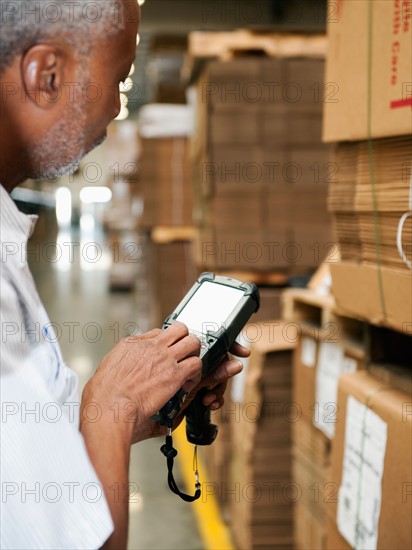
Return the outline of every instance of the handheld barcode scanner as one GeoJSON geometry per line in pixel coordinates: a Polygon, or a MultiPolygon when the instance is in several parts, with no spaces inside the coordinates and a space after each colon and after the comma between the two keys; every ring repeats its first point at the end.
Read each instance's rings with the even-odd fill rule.
{"type": "MultiPolygon", "coordinates": [[[[252,314],[258,310],[260,302],[258,289],[255,284],[242,282],[232,278],[203,272],[174,311],[164,322],[162,328],[167,329],[174,321],[180,321],[188,326],[189,332],[197,336],[201,342],[202,378],[206,377],[215,370],[224,358],[252,314]]],[[[180,389],[153,418],[169,428],[165,444],[161,449],[168,459],[169,479],[169,488],[185,500],[191,501],[200,497],[200,486],[196,469],[196,492],[194,497],[182,493],[178,490],[172,474],[173,460],[177,452],[172,446],[171,428],[174,419],[178,414],[188,394],[180,389]]],[[[217,436],[217,427],[210,422],[210,410],[204,406],[202,401],[205,390],[200,390],[186,410],[186,433],[188,441],[196,445],[210,445],[217,436]]]]}

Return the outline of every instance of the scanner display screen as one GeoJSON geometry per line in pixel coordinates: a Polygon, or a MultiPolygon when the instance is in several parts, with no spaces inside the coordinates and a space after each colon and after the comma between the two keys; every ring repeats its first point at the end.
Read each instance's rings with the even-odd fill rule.
{"type": "Polygon", "coordinates": [[[243,290],[223,285],[205,281],[195,293],[176,318],[176,320],[186,324],[189,330],[204,334],[208,331],[217,331],[226,321],[244,294],[243,290]]]}

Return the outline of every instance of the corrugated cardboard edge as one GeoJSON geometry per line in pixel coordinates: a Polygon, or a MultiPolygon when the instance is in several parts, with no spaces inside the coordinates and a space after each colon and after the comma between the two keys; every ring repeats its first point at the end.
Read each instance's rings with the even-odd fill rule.
{"type": "Polygon", "coordinates": [[[407,331],[408,325],[412,324],[412,278],[410,272],[388,268],[381,265],[382,284],[385,303],[386,317],[382,307],[377,265],[369,264],[360,264],[349,262],[343,262],[331,265],[332,281],[332,290],[339,308],[347,314],[362,318],[374,324],[386,326],[401,331],[407,331]]]}

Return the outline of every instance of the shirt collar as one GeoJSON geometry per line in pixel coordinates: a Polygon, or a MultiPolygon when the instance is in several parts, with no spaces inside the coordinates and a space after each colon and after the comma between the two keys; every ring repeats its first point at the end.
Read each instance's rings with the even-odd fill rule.
{"type": "Polygon", "coordinates": [[[22,242],[27,241],[33,232],[38,218],[36,215],[27,215],[19,211],[16,205],[4,187],[0,183],[0,229],[1,233],[0,237],[3,242],[6,240],[11,239],[16,242],[22,242]]]}

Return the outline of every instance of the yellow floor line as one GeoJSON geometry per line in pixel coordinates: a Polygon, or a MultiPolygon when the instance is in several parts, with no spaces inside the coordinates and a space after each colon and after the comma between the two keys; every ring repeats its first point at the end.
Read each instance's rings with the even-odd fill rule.
{"type": "MultiPolygon", "coordinates": [[[[207,498],[200,497],[200,499],[191,504],[195,515],[199,531],[204,545],[204,550],[236,550],[233,546],[228,528],[222,521],[219,506],[214,495],[207,495],[207,498]]],[[[193,455],[194,447],[186,441],[185,422],[182,422],[179,427],[173,434],[178,452],[177,460],[179,464],[184,482],[188,492],[192,494],[194,490],[193,455]]],[[[202,486],[207,481],[206,476],[207,473],[198,455],[198,469],[202,486]]]]}

